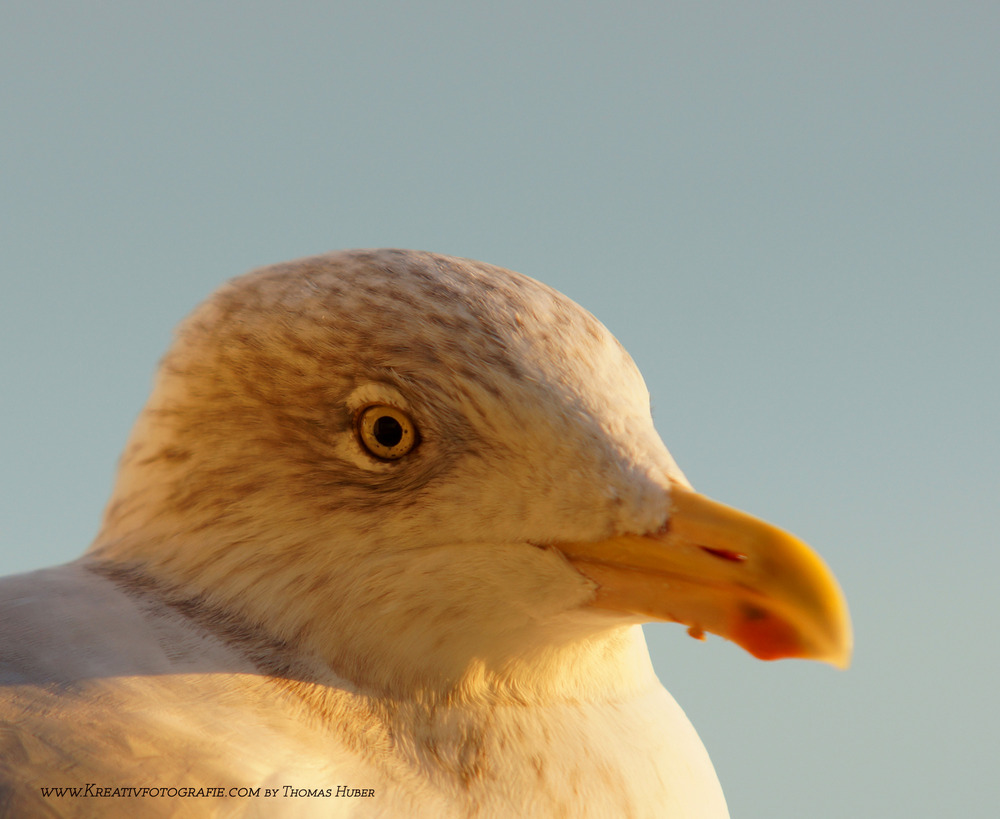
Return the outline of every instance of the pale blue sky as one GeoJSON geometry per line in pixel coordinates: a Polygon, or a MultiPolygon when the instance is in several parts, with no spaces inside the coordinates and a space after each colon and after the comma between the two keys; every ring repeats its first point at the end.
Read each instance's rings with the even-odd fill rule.
{"type": "Polygon", "coordinates": [[[698,489],[793,530],[816,546],[838,574],[853,611],[858,652],[849,672],[803,663],[762,664],[718,638],[701,645],[667,624],[646,628],[658,672],[697,726],[715,762],[735,818],[995,816],[1000,804],[997,617],[1000,373],[1000,6],[993,2],[827,3],[339,2],[64,3],[11,0],[0,9],[0,414],[0,570],[9,573],[69,560],[84,550],[94,534],[117,457],[175,323],[222,280],[258,265],[342,247],[392,245],[467,256],[520,270],[562,290],[598,315],[628,347],[646,375],[663,439],[698,489]]]}

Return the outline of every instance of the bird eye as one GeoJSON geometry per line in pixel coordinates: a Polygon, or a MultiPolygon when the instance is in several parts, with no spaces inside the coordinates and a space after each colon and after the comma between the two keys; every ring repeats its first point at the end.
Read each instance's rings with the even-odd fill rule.
{"type": "Polygon", "coordinates": [[[405,455],[413,449],[418,441],[416,428],[411,418],[405,413],[396,408],[385,405],[374,405],[363,409],[358,416],[357,421],[358,435],[363,446],[374,456],[386,460],[395,460],[405,455]]]}

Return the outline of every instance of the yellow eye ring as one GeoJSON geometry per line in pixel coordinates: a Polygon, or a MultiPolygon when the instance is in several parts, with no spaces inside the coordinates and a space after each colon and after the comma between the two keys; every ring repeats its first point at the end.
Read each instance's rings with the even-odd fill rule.
{"type": "Polygon", "coordinates": [[[363,409],[357,416],[357,428],[359,439],[368,452],[378,458],[386,460],[395,460],[409,453],[416,445],[418,441],[416,426],[408,415],[397,408],[385,405],[373,405],[363,409]]]}

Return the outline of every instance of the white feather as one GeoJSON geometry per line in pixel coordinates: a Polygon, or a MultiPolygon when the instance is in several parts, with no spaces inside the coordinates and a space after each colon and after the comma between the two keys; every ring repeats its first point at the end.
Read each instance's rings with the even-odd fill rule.
{"type": "Polygon", "coordinates": [[[224,286],[183,324],[126,449],[102,529],[90,551],[74,564],[0,581],[2,803],[12,815],[178,815],[510,817],[725,817],[725,804],[709,759],[689,723],[652,671],[637,623],[586,607],[595,587],[548,544],[654,531],[666,521],[670,481],[685,482],[651,425],[646,388],[630,358],[596,319],[543,284],[488,265],[409,251],[360,251],[322,256],[257,271],[224,286]],[[374,459],[360,444],[352,418],[362,407],[383,402],[409,413],[419,430],[419,446],[396,462],[374,459]],[[277,797],[129,798],[43,797],[40,786],[279,788],[277,797]],[[368,797],[290,797],[283,788],[334,789],[339,785],[374,791],[368,797]]]}

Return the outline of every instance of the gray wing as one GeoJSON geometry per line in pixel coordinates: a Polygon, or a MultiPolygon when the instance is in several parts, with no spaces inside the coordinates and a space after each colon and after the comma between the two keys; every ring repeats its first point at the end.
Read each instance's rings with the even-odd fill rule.
{"type": "Polygon", "coordinates": [[[131,593],[79,562],[0,580],[0,816],[136,816],[224,815],[245,811],[250,805],[229,799],[180,800],[57,796],[43,788],[96,786],[102,788],[183,787],[187,788],[258,787],[320,773],[330,779],[340,744],[308,718],[308,704],[296,697],[296,684],[264,674],[240,649],[172,608],[131,593]]]}

